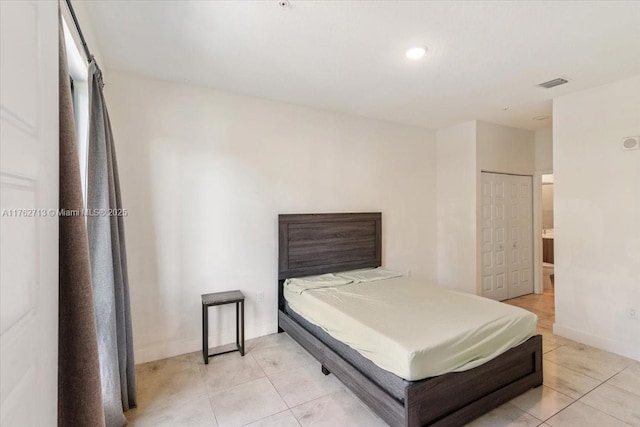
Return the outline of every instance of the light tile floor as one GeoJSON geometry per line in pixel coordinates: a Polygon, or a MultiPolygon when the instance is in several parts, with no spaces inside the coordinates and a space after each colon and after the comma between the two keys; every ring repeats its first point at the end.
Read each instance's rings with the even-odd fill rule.
{"type": "MultiPolygon", "coordinates": [[[[386,425],[346,387],[332,375],[325,376],[321,373],[320,364],[286,334],[275,334],[247,341],[247,352],[243,358],[236,352],[210,358],[209,365],[204,365],[200,352],[193,353],[137,366],[138,407],[126,413],[130,426],[165,426],[216,427],[239,426],[266,427],[313,426],[344,427],[355,426],[373,427],[386,425]]],[[[507,301],[537,313],[540,319],[538,332],[543,335],[544,386],[529,391],[472,422],[469,426],[574,426],[578,427],[640,426],[640,363],[556,336],[550,330],[553,320],[553,293],[549,292],[544,295],[530,295],[507,301]]]]}

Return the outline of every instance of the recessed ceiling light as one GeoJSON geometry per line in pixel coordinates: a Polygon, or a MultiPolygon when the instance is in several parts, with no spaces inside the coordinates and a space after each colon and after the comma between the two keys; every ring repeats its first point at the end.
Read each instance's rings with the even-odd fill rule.
{"type": "Polygon", "coordinates": [[[550,116],[546,115],[542,115],[544,116],[537,116],[533,118],[533,119],[537,121],[541,121],[546,120],[550,118],[550,116]]]}
{"type": "Polygon", "coordinates": [[[422,58],[425,54],[427,49],[425,47],[419,46],[417,47],[413,47],[406,51],[406,57],[410,59],[416,60],[422,58]]]}

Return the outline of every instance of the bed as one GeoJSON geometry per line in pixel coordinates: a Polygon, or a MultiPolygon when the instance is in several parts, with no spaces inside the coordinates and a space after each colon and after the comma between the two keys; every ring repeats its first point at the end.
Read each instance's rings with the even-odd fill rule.
{"type": "MultiPolygon", "coordinates": [[[[290,308],[285,298],[284,283],[285,279],[368,268],[375,268],[381,266],[381,213],[351,213],[347,214],[313,214],[279,215],[278,293],[279,297],[278,324],[280,332],[285,331],[311,353],[321,363],[324,374],[332,373],[338,378],[383,419],[392,426],[411,426],[436,425],[449,426],[462,425],[494,408],[531,388],[542,384],[542,338],[536,335],[480,365],[461,372],[451,372],[419,380],[406,380],[382,369],[290,308]]],[[[411,325],[418,333],[420,328],[411,325]]]]}

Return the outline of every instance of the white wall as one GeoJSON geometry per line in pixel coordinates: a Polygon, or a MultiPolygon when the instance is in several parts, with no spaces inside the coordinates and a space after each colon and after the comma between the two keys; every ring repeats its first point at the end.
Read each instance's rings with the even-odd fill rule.
{"type": "Polygon", "coordinates": [[[640,76],[633,78],[605,86],[554,99],[553,156],[554,160],[555,230],[556,320],[554,331],[558,334],[591,345],[640,360],[640,321],[629,318],[629,308],[640,308],[640,150],[621,151],[621,137],[640,134],[640,76]]]}
{"type": "MultiPolygon", "coordinates": [[[[246,295],[247,338],[277,331],[277,214],[284,213],[379,211],[383,213],[383,262],[384,266],[436,281],[436,156],[434,132],[191,86],[161,81],[110,70],[105,88],[117,146],[124,205],[129,211],[126,225],[136,363],[201,349],[200,294],[240,288],[246,295]],[[257,303],[257,293],[263,291],[265,302],[257,303]]],[[[235,340],[233,307],[210,308],[212,346],[235,340]]]]}
{"type": "Polygon", "coordinates": [[[532,175],[535,170],[535,147],[533,131],[525,130],[478,121],[477,126],[477,162],[478,172],[484,171],[525,175],[532,175]]]}
{"type": "Polygon", "coordinates": [[[545,171],[548,173],[553,170],[553,130],[551,127],[546,129],[542,129],[535,131],[535,171],[545,171]]]}
{"type": "Polygon", "coordinates": [[[476,231],[476,121],[471,121],[454,126],[438,130],[436,134],[437,146],[437,238],[438,245],[437,260],[438,281],[439,285],[476,294],[476,268],[475,253],[476,231]]]}

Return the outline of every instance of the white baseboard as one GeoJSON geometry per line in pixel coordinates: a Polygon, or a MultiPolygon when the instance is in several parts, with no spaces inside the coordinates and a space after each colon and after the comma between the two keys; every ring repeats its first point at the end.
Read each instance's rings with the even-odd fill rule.
{"type": "MultiPolygon", "coordinates": [[[[200,337],[196,339],[167,341],[146,346],[134,349],[134,353],[135,363],[138,364],[162,359],[202,350],[202,339],[200,337]]],[[[277,323],[268,323],[249,330],[245,330],[245,340],[271,334],[277,332],[277,323]]],[[[227,343],[218,342],[219,337],[213,336],[209,336],[209,343],[210,347],[219,346],[227,343]]]]}
{"type": "Polygon", "coordinates": [[[594,347],[636,360],[640,361],[640,350],[636,344],[625,342],[616,341],[611,339],[591,334],[591,333],[565,325],[561,325],[556,322],[553,326],[553,330],[554,334],[594,347]]]}

